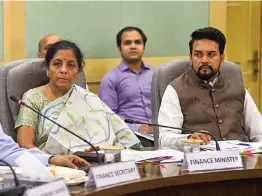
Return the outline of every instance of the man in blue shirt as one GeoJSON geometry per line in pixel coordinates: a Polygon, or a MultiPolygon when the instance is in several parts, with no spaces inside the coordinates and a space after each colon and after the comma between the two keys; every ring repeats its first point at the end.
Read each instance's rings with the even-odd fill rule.
{"type": "MultiPolygon", "coordinates": [[[[121,64],[107,73],[106,73],[100,85],[99,94],[100,98],[119,116],[124,119],[129,118],[145,122],[150,123],[152,118],[151,105],[151,87],[153,71],[153,68],[142,61],[142,56],[143,56],[147,40],[146,36],[140,28],[128,26],[117,33],[116,39],[118,50],[122,58],[121,64]]],[[[147,134],[152,132],[152,128],[146,124],[128,124],[132,131],[147,134]]]]}
{"type": "Polygon", "coordinates": [[[27,149],[20,148],[18,144],[14,142],[14,141],[11,137],[6,135],[3,131],[1,124],[0,123],[0,165],[4,165],[1,161],[2,160],[8,163],[12,166],[16,166],[15,160],[26,151],[27,151],[33,154],[39,161],[45,165],[54,164],[52,165],[63,166],[77,169],[77,166],[86,166],[90,164],[83,159],[82,159],[74,155],[69,155],[65,156],[59,155],[61,156],[54,156],[46,154],[41,151],[37,148],[27,149]]]}

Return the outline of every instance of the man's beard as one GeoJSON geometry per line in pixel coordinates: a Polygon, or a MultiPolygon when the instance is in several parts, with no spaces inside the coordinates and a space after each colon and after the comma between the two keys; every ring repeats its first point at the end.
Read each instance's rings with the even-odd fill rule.
{"type": "Polygon", "coordinates": [[[196,71],[197,76],[201,78],[203,80],[208,80],[212,78],[212,77],[216,75],[217,71],[214,70],[212,66],[208,64],[203,64],[205,65],[202,65],[199,67],[197,73],[196,71]],[[199,72],[204,68],[202,67],[206,66],[210,69],[210,73],[207,73],[203,72],[205,73],[201,72],[203,73],[199,72]]]}

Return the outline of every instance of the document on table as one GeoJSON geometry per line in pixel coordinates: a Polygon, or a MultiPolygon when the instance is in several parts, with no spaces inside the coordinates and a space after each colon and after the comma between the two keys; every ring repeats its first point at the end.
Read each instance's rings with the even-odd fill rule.
{"type": "Polygon", "coordinates": [[[154,141],[154,135],[152,134],[143,134],[139,132],[134,132],[135,134],[139,136],[147,139],[151,141],[154,141]]]}
{"type": "MultiPolygon", "coordinates": [[[[262,142],[244,142],[237,140],[228,140],[226,141],[218,141],[218,143],[220,147],[221,150],[234,150],[239,149],[237,150],[242,150],[250,148],[257,148],[262,147],[262,142]]],[[[206,145],[202,145],[200,146],[201,150],[216,150],[216,146],[214,141],[211,141],[210,143],[206,145]]]]}
{"type": "MultiPolygon", "coordinates": [[[[3,174],[12,173],[12,172],[8,166],[0,166],[0,175],[3,174]]],[[[22,174],[22,172],[21,168],[17,167],[12,167],[16,174],[22,174]]]]}
{"type": "Polygon", "coordinates": [[[230,140],[229,143],[242,146],[246,146],[246,148],[249,147],[254,148],[258,148],[262,147],[262,142],[244,142],[236,140],[230,140]]]}
{"type": "Polygon", "coordinates": [[[138,161],[150,159],[158,157],[169,156],[173,157],[175,160],[179,161],[183,159],[184,155],[184,153],[183,152],[172,149],[163,149],[151,151],[139,151],[127,149],[121,151],[121,160],[124,161],[132,161],[130,160],[138,161]]]}

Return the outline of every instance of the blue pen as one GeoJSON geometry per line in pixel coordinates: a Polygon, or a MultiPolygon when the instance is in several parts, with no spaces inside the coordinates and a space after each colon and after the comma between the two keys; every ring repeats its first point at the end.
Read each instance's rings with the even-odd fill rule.
{"type": "Polygon", "coordinates": [[[244,143],[239,143],[236,145],[249,146],[250,146],[250,144],[244,143]]]}

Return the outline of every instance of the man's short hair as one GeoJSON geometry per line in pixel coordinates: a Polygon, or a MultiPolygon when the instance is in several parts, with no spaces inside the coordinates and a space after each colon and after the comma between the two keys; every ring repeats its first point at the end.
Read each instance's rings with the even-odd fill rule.
{"type": "Polygon", "coordinates": [[[130,31],[137,31],[142,37],[143,43],[145,47],[147,40],[147,39],[146,35],[144,33],[140,28],[131,26],[129,26],[124,28],[118,32],[116,38],[117,46],[120,47],[121,45],[121,41],[123,40],[121,40],[123,32],[130,31]]]}
{"type": "Polygon", "coordinates": [[[202,28],[198,29],[191,34],[191,38],[192,38],[189,43],[190,54],[192,54],[193,46],[194,41],[196,40],[200,40],[205,39],[211,40],[219,44],[219,50],[220,54],[223,54],[224,52],[225,47],[226,43],[226,39],[224,34],[219,30],[213,27],[204,27],[206,28],[202,28]]]}

